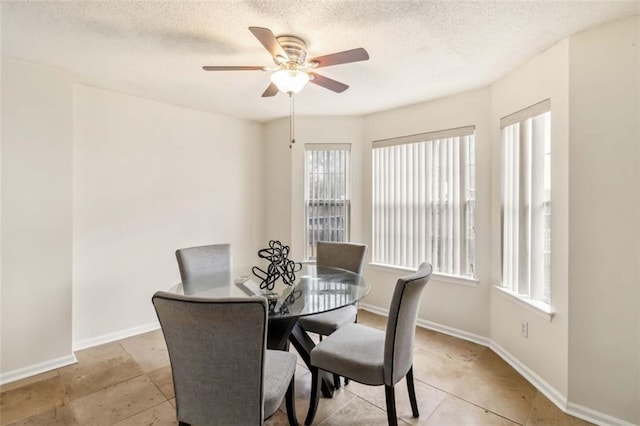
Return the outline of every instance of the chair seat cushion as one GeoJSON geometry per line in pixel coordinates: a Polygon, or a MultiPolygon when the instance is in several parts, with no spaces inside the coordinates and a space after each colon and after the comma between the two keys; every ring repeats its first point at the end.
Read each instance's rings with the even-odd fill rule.
{"type": "Polygon", "coordinates": [[[370,385],[384,385],[384,354],[385,332],[358,324],[354,323],[346,325],[324,339],[311,351],[311,364],[316,367],[354,380],[358,382],[370,385]]]}
{"type": "Polygon", "coordinates": [[[327,336],[331,334],[338,329],[348,324],[353,323],[356,321],[357,310],[355,306],[349,305],[335,310],[302,317],[299,320],[300,325],[308,332],[316,333],[327,336]]]}
{"type": "Polygon", "coordinates": [[[288,387],[295,372],[296,364],[296,356],[292,353],[276,350],[267,350],[265,355],[264,390],[264,419],[268,418],[276,412],[283,400],[288,387]]]}

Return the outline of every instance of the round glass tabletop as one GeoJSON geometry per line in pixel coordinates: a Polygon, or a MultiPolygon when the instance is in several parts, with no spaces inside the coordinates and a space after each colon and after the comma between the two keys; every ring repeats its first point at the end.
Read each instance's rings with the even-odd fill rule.
{"type": "Polygon", "coordinates": [[[261,288],[260,279],[253,275],[250,268],[245,268],[221,271],[213,274],[182,282],[173,287],[169,291],[177,294],[208,298],[227,297],[245,297],[257,295],[267,297],[269,304],[269,319],[297,317],[329,311],[358,302],[369,293],[370,287],[361,275],[343,269],[306,264],[296,274],[295,284],[291,286],[284,284],[281,279],[276,282],[272,290],[261,288]]]}

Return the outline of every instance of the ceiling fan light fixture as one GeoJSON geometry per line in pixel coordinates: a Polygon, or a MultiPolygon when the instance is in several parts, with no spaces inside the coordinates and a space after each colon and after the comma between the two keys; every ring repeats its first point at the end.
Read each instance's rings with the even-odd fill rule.
{"type": "Polygon", "coordinates": [[[271,74],[271,80],[278,88],[282,92],[287,94],[292,93],[297,93],[301,91],[309,80],[310,78],[308,74],[302,71],[296,70],[291,70],[283,69],[275,72],[271,74]]]}

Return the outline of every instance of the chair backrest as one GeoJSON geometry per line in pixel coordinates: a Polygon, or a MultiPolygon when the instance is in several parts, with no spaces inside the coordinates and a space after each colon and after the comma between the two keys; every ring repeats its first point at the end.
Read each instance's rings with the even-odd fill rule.
{"type": "Polygon", "coordinates": [[[320,266],[329,266],[348,270],[356,273],[361,274],[366,260],[367,246],[362,244],[351,243],[331,242],[317,241],[317,249],[316,264],[320,266]]]}
{"type": "Polygon", "coordinates": [[[230,244],[216,244],[186,248],[176,250],[176,256],[182,281],[196,278],[224,270],[230,270],[231,266],[230,244]]]}
{"type": "Polygon", "coordinates": [[[386,385],[393,385],[403,378],[412,366],[415,329],[420,298],[422,292],[430,278],[432,271],[432,266],[427,263],[422,263],[416,272],[412,274],[399,279],[396,284],[390,307],[385,339],[384,360],[384,379],[386,385]]]}
{"type": "Polygon", "coordinates": [[[264,360],[266,348],[267,304],[266,299],[261,297],[209,299],[184,296],[158,291],[152,298],[161,326],[168,349],[173,377],[178,421],[196,425],[203,424],[235,425],[263,424],[263,396],[264,360]]]}

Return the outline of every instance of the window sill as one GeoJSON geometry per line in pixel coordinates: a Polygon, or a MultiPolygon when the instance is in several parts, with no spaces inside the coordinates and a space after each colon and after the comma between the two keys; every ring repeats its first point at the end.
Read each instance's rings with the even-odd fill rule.
{"type": "Polygon", "coordinates": [[[510,291],[500,286],[496,285],[494,287],[497,291],[500,294],[507,299],[523,307],[533,313],[551,322],[555,313],[555,312],[552,306],[544,302],[531,300],[510,291]]]}
{"type": "MultiPolygon", "coordinates": [[[[432,275],[432,279],[439,282],[460,285],[470,287],[476,287],[478,284],[478,280],[474,278],[457,276],[435,272],[432,275]]],[[[404,274],[416,272],[417,269],[413,268],[407,268],[391,265],[373,263],[369,263],[369,266],[376,270],[387,272],[400,273],[404,274]]]]}

